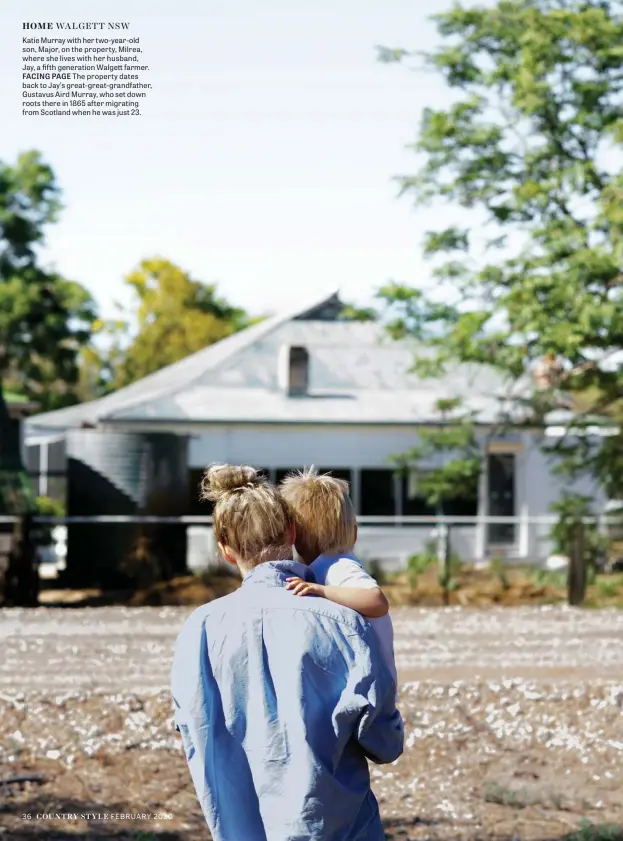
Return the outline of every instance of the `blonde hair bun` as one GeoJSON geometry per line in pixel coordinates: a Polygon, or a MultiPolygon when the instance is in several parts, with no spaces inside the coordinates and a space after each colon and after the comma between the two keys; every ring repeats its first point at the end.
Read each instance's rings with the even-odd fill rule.
{"type": "Polygon", "coordinates": [[[237,491],[258,487],[266,482],[263,478],[252,466],[236,466],[225,464],[216,464],[210,466],[205,472],[201,486],[201,498],[216,502],[226,496],[237,491]]]}

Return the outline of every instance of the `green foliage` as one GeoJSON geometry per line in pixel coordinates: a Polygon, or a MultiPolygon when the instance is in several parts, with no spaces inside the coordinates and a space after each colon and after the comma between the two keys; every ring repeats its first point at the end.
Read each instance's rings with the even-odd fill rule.
{"type": "Polygon", "coordinates": [[[583,820],[579,830],[566,836],[565,841],[623,841],[623,828],[613,824],[608,824],[596,825],[587,820],[583,820]]]}
{"type": "Polygon", "coordinates": [[[506,591],[510,589],[510,581],[506,567],[502,558],[498,556],[491,559],[490,566],[491,571],[499,580],[503,590],[506,591]]]}
{"type": "Polygon", "coordinates": [[[448,563],[439,569],[438,581],[441,588],[448,593],[454,592],[459,589],[460,585],[458,577],[463,566],[462,560],[455,554],[451,554],[448,560],[448,563]]]}
{"type": "Polygon", "coordinates": [[[623,595],[623,579],[619,576],[614,576],[610,578],[600,577],[596,578],[596,587],[598,596],[603,599],[613,599],[623,595]]]}
{"type": "Polygon", "coordinates": [[[340,319],[346,321],[369,322],[373,322],[379,320],[379,313],[374,307],[360,308],[350,304],[345,304],[340,314],[340,319]]]}
{"type": "MultiPolygon", "coordinates": [[[[561,404],[563,394],[593,399],[573,426],[593,424],[593,415],[608,416],[623,392],[623,368],[606,364],[623,346],[623,179],[619,155],[623,144],[622,69],[623,18],[616,0],[588,0],[579,4],[548,0],[500,0],[492,5],[456,6],[434,18],[442,44],[425,58],[426,66],[441,75],[454,95],[451,107],[425,110],[415,148],[425,162],[417,174],[400,178],[401,190],[420,206],[439,201],[464,209],[467,224],[429,232],[424,251],[433,260],[434,292],[390,284],[380,291],[394,335],[412,335],[434,349],[419,362],[433,376],[457,361],[495,367],[509,384],[528,374],[544,359],[555,362],[558,370],[530,399],[512,400],[505,419],[540,426],[548,412],[561,404]]],[[[603,448],[591,447],[581,435],[564,441],[560,450],[570,475],[591,470],[615,498],[623,494],[623,434],[608,438],[603,448]]],[[[382,50],[382,61],[401,61],[409,55],[405,50],[382,50]]]]}
{"type": "MultiPolygon", "coordinates": [[[[43,496],[40,496],[35,498],[35,513],[41,516],[62,518],[66,516],[66,506],[64,502],[43,496]]],[[[53,542],[52,532],[55,526],[52,524],[40,524],[36,530],[38,535],[37,539],[37,543],[42,546],[50,546],[53,542]]]]}
{"type": "Polygon", "coordinates": [[[95,317],[95,305],[89,293],[77,283],[65,279],[55,272],[43,269],[38,264],[37,247],[44,243],[45,228],[57,219],[60,208],[60,192],[51,168],[42,161],[38,152],[28,152],[19,156],[14,167],[0,161],[0,336],[0,378],[11,389],[38,403],[41,409],[53,409],[76,402],[79,350],[88,342],[95,317]]]}
{"type": "Polygon", "coordinates": [[[126,279],[126,285],[133,290],[134,301],[129,310],[120,309],[120,317],[116,320],[97,322],[96,327],[101,338],[102,350],[90,347],[83,357],[83,388],[94,393],[123,387],[208,346],[253,323],[242,309],[233,307],[217,295],[215,286],[201,283],[170,261],[158,257],[143,261],[126,279]]]}
{"type": "Polygon", "coordinates": [[[445,571],[440,571],[439,578],[439,584],[444,591],[448,593],[455,592],[460,588],[460,581],[454,576],[445,571]]]}
{"type": "MultiPolygon", "coordinates": [[[[437,542],[433,540],[428,540],[422,552],[411,555],[407,562],[407,573],[409,584],[412,589],[417,588],[418,578],[433,566],[437,566],[439,562],[437,550],[437,542]]],[[[459,584],[456,577],[462,568],[462,561],[457,555],[452,554],[449,559],[448,568],[439,570],[438,579],[440,586],[449,593],[459,588],[459,584]]]]}
{"type": "Polygon", "coordinates": [[[418,445],[403,454],[392,456],[392,461],[405,473],[414,469],[417,473],[417,491],[430,506],[443,507],[444,501],[477,496],[478,483],[482,462],[481,449],[476,437],[475,424],[472,416],[461,411],[460,400],[439,400],[436,406],[439,416],[439,424],[431,427],[419,427],[418,432],[418,445]]]}
{"type": "Polygon", "coordinates": [[[597,520],[591,505],[591,498],[576,494],[563,493],[560,499],[551,506],[551,510],[558,515],[558,521],[552,528],[550,535],[556,552],[562,555],[569,555],[579,526],[583,531],[585,562],[589,570],[594,570],[600,557],[607,551],[609,544],[607,536],[600,533],[597,520]]]}
{"type": "Polygon", "coordinates": [[[20,155],[14,168],[0,162],[0,276],[4,280],[21,267],[34,265],[36,261],[36,247],[43,243],[45,226],[57,220],[60,207],[60,193],[51,168],[42,162],[39,153],[32,151],[20,155]]]}
{"type": "Polygon", "coordinates": [[[430,567],[438,562],[437,553],[437,549],[435,541],[428,541],[425,546],[424,550],[420,553],[414,554],[409,557],[407,563],[407,572],[409,584],[412,589],[416,587],[419,576],[425,573],[430,567]]]}
{"type": "Polygon", "coordinates": [[[559,590],[564,590],[567,586],[567,572],[564,570],[550,570],[537,568],[530,571],[530,578],[537,587],[542,587],[547,586],[559,590]]]}
{"type": "Polygon", "coordinates": [[[30,480],[24,471],[0,469],[0,513],[11,515],[22,515],[35,511],[35,497],[30,480]]]}
{"type": "Polygon", "coordinates": [[[53,517],[61,518],[66,516],[66,506],[64,502],[43,496],[36,497],[36,510],[39,515],[53,517]]]}

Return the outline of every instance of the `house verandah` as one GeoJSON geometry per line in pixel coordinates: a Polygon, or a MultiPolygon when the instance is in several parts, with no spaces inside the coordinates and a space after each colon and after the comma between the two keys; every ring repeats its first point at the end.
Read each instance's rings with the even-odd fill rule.
{"type": "MultiPolygon", "coordinates": [[[[483,437],[483,465],[479,485],[470,498],[445,501],[444,515],[464,519],[452,527],[452,549],[467,562],[498,556],[537,563],[550,553],[549,525],[537,523],[568,488],[556,475],[550,458],[543,451],[543,433],[521,429],[499,437],[489,433],[498,426],[501,402],[508,400],[509,386],[494,369],[459,364],[437,379],[423,381],[413,372],[414,344],[391,339],[381,324],[343,320],[343,306],[337,294],[264,320],[118,391],[97,400],[31,418],[25,422],[28,466],[39,487],[61,491],[64,470],[75,479],[68,495],[69,514],[122,514],[153,510],[155,497],[161,514],[207,516],[210,508],[198,500],[198,486],[204,467],[214,462],[247,463],[263,469],[276,483],[288,472],[310,465],[348,480],[360,521],[359,554],[393,565],[402,565],[429,540],[436,513],[418,494],[418,471],[397,475],[392,459],[417,446],[419,428],[439,424],[438,401],[452,395],[474,419],[483,437]]],[[[599,489],[585,478],[572,489],[595,500],[597,510],[606,503],[599,489]]],[[[70,537],[69,550],[80,564],[85,548],[70,537]]],[[[533,385],[528,381],[513,385],[516,393],[528,394],[533,385]]],[[[197,525],[196,538],[209,542],[209,529],[197,525]]]]}
{"type": "MultiPolygon", "coordinates": [[[[61,494],[67,464],[91,465],[90,477],[106,473],[115,487],[125,487],[127,496],[139,492],[138,471],[132,468],[142,460],[141,449],[126,442],[152,438],[177,442],[173,451],[166,445],[175,464],[168,467],[167,477],[175,474],[180,495],[175,514],[203,518],[211,516],[210,504],[199,499],[199,485],[206,466],[213,462],[248,463],[263,471],[272,482],[279,483],[289,472],[313,465],[319,470],[348,481],[360,524],[358,550],[364,559],[377,560],[389,567],[404,567],[409,556],[423,550],[436,526],[439,512],[418,495],[417,469],[397,472],[391,458],[412,448],[417,442],[417,427],[402,425],[345,426],[333,425],[253,424],[196,425],[190,432],[187,425],[141,424],[68,431],[64,443],[58,438],[33,438],[29,448],[31,469],[40,494],[58,487],[61,494]],[[123,444],[118,460],[114,458],[118,443],[123,444]],[[69,455],[59,452],[65,446],[69,455]]],[[[491,440],[483,429],[483,464],[477,491],[471,497],[446,500],[442,513],[451,523],[451,550],[468,563],[496,557],[539,564],[551,553],[550,526],[541,520],[561,494],[562,482],[553,475],[551,461],[543,451],[543,437],[524,431],[491,440]]],[[[209,526],[190,523],[188,556],[194,566],[206,565],[215,554],[209,526]]],[[[142,503],[117,509],[117,503],[100,495],[91,513],[140,514],[142,503]]],[[[599,500],[600,491],[586,480],[573,489],[599,500]]],[[[68,513],[88,514],[91,509],[82,509],[68,513]]],[[[78,497],[84,497],[86,491],[78,489],[78,497]]]]}
{"type": "MultiPolygon", "coordinates": [[[[391,458],[415,446],[418,429],[392,426],[311,429],[280,425],[259,425],[255,427],[222,426],[195,433],[189,440],[189,514],[210,515],[209,505],[199,500],[197,490],[205,465],[217,461],[252,464],[263,471],[271,481],[279,483],[289,472],[313,465],[319,470],[348,481],[360,524],[358,550],[364,559],[377,560],[388,567],[404,567],[409,556],[423,550],[437,526],[439,510],[427,504],[417,491],[417,470],[397,471],[391,458]]],[[[479,562],[496,557],[515,562],[542,563],[552,552],[547,519],[552,503],[559,499],[563,484],[552,472],[551,458],[543,449],[543,435],[522,431],[485,441],[488,433],[483,429],[483,462],[478,488],[472,497],[446,500],[442,512],[450,526],[452,551],[467,562],[479,562]]],[[[592,496],[600,504],[606,503],[597,487],[586,479],[572,487],[577,492],[592,496]]],[[[196,540],[214,549],[207,534],[195,529],[196,540]]]]}

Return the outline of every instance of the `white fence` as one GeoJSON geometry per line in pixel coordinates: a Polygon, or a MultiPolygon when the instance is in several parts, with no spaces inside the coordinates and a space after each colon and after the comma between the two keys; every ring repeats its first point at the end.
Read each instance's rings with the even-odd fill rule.
{"type": "MultiPolygon", "coordinates": [[[[387,572],[405,569],[410,556],[421,553],[438,542],[440,528],[448,528],[450,552],[466,564],[486,565],[495,557],[508,564],[526,564],[542,567],[554,562],[555,547],[550,533],[557,520],[554,515],[530,518],[474,517],[406,517],[359,517],[358,539],[356,549],[357,554],[366,565],[376,562],[387,572]],[[490,531],[491,526],[513,526],[512,531],[503,542],[490,531]]],[[[200,570],[221,564],[211,526],[194,523],[188,530],[187,562],[190,569],[200,570]]],[[[605,535],[620,526],[621,520],[601,518],[598,523],[600,529],[605,535]]]]}
{"type": "MultiPolygon", "coordinates": [[[[518,563],[544,566],[555,550],[550,535],[552,527],[558,520],[553,514],[537,517],[360,517],[356,550],[363,563],[377,562],[386,571],[405,569],[409,556],[421,553],[431,544],[436,544],[440,528],[448,528],[451,553],[465,563],[485,564],[493,558],[498,558],[507,563],[518,563]],[[491,531],[492,526],[507,526],[506,540],[500,541],[491,531]]],[[[53,551],[40,554],[42,573],[47,576],[45,570],[52,570],[52,565],[62,569],[67,551],[68,527],[73,523],[91,523],[96,527],[111,523],[159,524],[170,523],[187,523],[187,564],[190,570],[197,571],[221,565],[221,561],[214,538],[211,517],[192,516],[170,517],[129,515],[104,515],[59,518],[38,516],[33,518],[34,523],[52,526],[53,551]]],[[[600,529],[605,535],[621,528],[621,517],[604,517],[598,520],[600,529]]],[[[0,522],[16,522],[16,517],[0,517],[0,522]]]]}

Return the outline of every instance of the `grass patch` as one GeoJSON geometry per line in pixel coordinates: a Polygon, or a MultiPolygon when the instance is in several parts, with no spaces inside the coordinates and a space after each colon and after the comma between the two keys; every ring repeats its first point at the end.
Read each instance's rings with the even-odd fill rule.
{"type": "Polygon", "coordinates": [[[623,575],[610,575],[606,576],[598,576],[598,577],[595,583],[596,594],[602,598],[615,598],[623,596],[623,575]]]}
{"type": "Polygon", "coordinates": [[[588,821],[583,821],[579,830],[566,836],[565,841],[623,841],[623,828],[612,824],[595,825],[588,821]]]}
{"type": "Polygon", "coordinates": [[[410,585],[412,589],[416,588],[420,577],[424,574],[432,567],[438,563],[438,559],[434,542],[429,541],[422,552],[409,556],[407,563],[407,574],[410,585]]]}
{"type": "Polygon", "coordinates": [[[497,556],[490,561],[490,571],[498,580],[503,590],[508,591],[511,587],[509,575],[503,560],[501,557],[497,556]]]}
{"type": "MultiPolygon", "coordinates": [[[[451,605],[484,608],[495,605],[509,606],[565,603],[567,596],[565,571],[550,571],[495,563],[492,569],[480,569],[460,564],[452,558],[451,575],[448,584],[451,605]]],[[[234,591],[240,585],[240,577],[235,568],[229,565],[221,564],[195,574],[177,578],[169,582],[160,582],[139,591],[131,599],[131,604],[170,605],[200,605],[234,591]]],[[[440,578],[436,556],[431,553],[410,558],[410,568],[395,572],[383,573],[377,562],[371,561],[367,564],[368,569],[382,587],[392,607],[415,605],[434,607],[443,605],[443,582],[440,578]]],[[[599,575],[587,589],[586,608],[623,607],[623,574],[599,575]]]]}
{"type": "Polygon", "coordinates": [[[610,574],[608,575],[598,575],[594,583],[588,587],[587,594],[586,606],[595,608],[606,607],[623,607],[623,575],[619,574],[610,574]]]}
{"type": "Polygon", "coordinates": [[[530,788],[524,787],[514,789],[495,782],[487,782],[484,787],[483,795],[486,802],[493,803],[518,809],[523,809],[535,806],[561,811],[565,809],[564,796],[554,791],[544,791],[539,787],[530,788]]]}
{"type": "Polygon", "coordinates": [[[529,574],[530,579],[537,587],[550,587],[557,590],[566,589],[567,585],[567,574],[566,570],[554,571],[543,569],[532,569],[529,574]]]}

